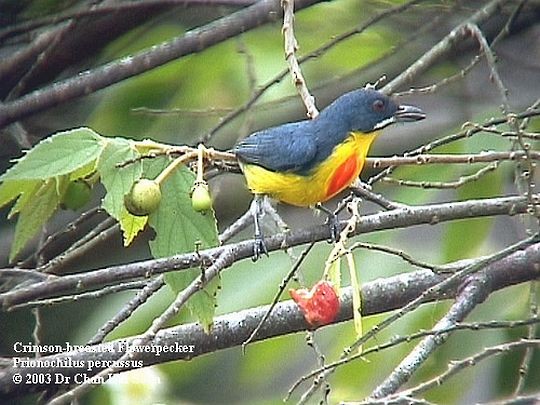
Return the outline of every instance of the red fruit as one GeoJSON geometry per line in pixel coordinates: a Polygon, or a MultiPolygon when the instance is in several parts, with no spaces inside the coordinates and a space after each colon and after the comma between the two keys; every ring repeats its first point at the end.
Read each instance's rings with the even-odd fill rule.
{"type": "Polygon", "coordinates": [[[332,322],[336,319],[340,307],[339,298],[330,282],[322,280],[312,287],[311,292],[304,288],[300,289],[290,289],[289,292],[292,298],[300,308],[303,313],[306,320],[311,326],[320,326],[328,324],[332,322]]]}

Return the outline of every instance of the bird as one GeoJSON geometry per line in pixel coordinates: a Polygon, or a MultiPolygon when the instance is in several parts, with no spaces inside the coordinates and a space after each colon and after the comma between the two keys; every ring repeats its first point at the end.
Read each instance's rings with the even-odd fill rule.
{"type": "MultiPolygon", "coordinates": [[[[232,149],[239,163],[249,189],[258,202],[263,195],[287,204],[300,207],[310,207],[326,202],[351,185],[359,176],[363,168],[370,147],[382,129],[396,123],[420,121],[427,116],[420,108],[410,105],[400,104],[391,97],[373,88],[364,87],[343,94],[322,110],[317,118],[288,123],[254,132],[238,142],[232,149]]],[[[256,239],[263,238],[255,215],[256,239]]],[[[265,249],[264,242],[258,246],[265,249]]]]}

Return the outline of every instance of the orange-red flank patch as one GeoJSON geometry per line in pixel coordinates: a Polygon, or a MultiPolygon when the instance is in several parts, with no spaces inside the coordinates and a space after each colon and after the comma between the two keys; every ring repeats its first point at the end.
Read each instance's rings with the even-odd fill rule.
{"type": "Polygon", "coordinates": [[[359,170],[359,162],[357,154],[352,154],[346,161],[340,165],[334,173],[328,188],[327,193],[330,197],[338,193],[350,184],[358,174],[359,170]]]}

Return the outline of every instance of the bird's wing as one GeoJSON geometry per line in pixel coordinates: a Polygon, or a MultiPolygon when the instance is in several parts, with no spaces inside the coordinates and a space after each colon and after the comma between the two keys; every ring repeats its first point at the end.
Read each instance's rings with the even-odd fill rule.
{"type": "Polygon", "coordinates": [[[241,141],[234,147],[233,151],[241,161],[258,165],[273,171],[291,171],[305,169],[316,155],[317,149],[315,140],[309,132],[310,128],[305,121],[302,122],[292,123],[254,133],[241,141]]]}

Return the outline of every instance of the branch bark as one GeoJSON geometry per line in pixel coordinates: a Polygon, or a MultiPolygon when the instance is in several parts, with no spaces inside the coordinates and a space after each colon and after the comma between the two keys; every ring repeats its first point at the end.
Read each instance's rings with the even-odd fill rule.
{"type": "MultiPolygon", "coordinates": [[[[13,101],[0,105],[0,129],[13,122],[46,109],[82,96],[90,94],[100,89],[155,68],[173,60],[205,49],[234,36],[280,17],[283,13],[278,0],[261,0],[255,4],[204,26],[188,32],[182,36],[152,47],[136,54],[114,61],[92,70],[77,75],[28,94],[13,101]]],[[[299,0],[295,4],[298,11],[322,0],[299,0]]]]}
{"type": "MultiPolygon", "coordinates": [[[[210,262],[224,250],[234,247],[235,254],[234,261],[251,258],[253,253],[253,239],[239,243],[171,257],[162,259],[148,260],[70,275],[59,277],[52,277],[48,280],[36,283],[26,287],[0,294],[0,306],[5,309],[34,300],[59,296],[63,294],[88,290],[124,281],[150,277],[157,274],[188,269],[210,262]]],[[[451,220],[500,215],[514,215],[527,212],[527,198],[519,196],[508,197],[452,202],[412,207],[404,207],[369,215],[362,216],[354,231],[354,235],[424,224],[432,225],[451,220]]],[[[321,225],[290,232],[277,234],[264,239],[269,252],[317,241],[327,240],[331,236],[329,226],[321,225]]]]}
{"type": "MultiPolygon", "coordinates": [[[[397,392],[430,357],[436,349],[444,343],[450,335],[450,333],[442,333],[428,336],[421,341],[400,363],[371,394],[370,399],[381,399],[397,392]]],[[[466,285],[459,289],[456,300],[448,312],[435,326],[432,330],[435,332],[449,328],[464,320],[475,307],[485,299],[490,292],[488,288],[485,273],[481,273],[466,281],[466,285]]]]}
{"type": "MultiPolygon", "coordinates": [[[[145,366],[176,360],[188,360],[203,354],[241,345],[248,337],[268,310],[268,306],[262,306],[216,317],[212,331],[207,335],[199,324],[192,323],[161,330],[157,334],[150,348],[162,347],[171,347],[171,351],[156,356],[156,352],[142,352],[138,356],[145,366]]],[[[9,367],[0,372],[0,395],[7,397],[23,396],[51,386],[46,384],[36,385],[14,384],[13,375],[20,374],[24,380],[28,374],[37,373],[43,374],[56,373],[72,377],[76,374],[84,374],[88,378],[107,367],[108,363],[123,356],[126,343],[130,344],[139,337],[134,337],[124,340],[119,340],[90,347],[95,351],[72,351],[41,357],[42,367],[29,364],[23,368],[9,367]],[[88,370],[88,364],[94,364],[92,370],[88,370]]],[[[450,275],[436,274],[427,269],[367,283],[362,287],[363,306],[362,311],[364,316],[387,312],[401,307],[422,294],[427,289],[445,280],[450,275]]],[[[540,244],[537,243],[488,265],[482,272],[486,279],[486,293],[531,280],[540,278],[540,244]]],[[[278,304],[272,312],[254,340],[261,340],[305,330],[310,328],[297,306],[291,299],[278,304]]],[[[345,288],[342,295],[340,312],[335,324],[352,319],[352,288],[345,288]]],[[[432,302],[450,298],[458,294],[459,286],[466,280],[458,280],[452,286],[431,297],[432,302]]],[[[135,368],[131,366],[123,370],[135,368]]]]}

